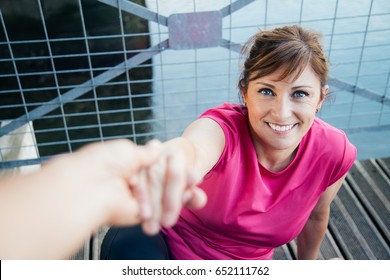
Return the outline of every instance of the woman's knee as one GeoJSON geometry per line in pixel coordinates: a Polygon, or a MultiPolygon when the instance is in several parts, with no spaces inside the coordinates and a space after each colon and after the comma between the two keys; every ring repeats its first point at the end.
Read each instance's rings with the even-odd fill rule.
{"type": "Polygon", "coordinates": [[[153,236],[145,235],[140,226],[133,227],[116,227],[110,228],[103,240],[101,250],[100,259],[121,260],[163,260],[170,259],[169,250],[162,233],[153,236]]]}

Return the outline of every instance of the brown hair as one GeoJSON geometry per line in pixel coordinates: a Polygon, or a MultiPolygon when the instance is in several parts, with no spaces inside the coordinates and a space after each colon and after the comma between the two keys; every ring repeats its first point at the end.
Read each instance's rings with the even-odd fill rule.
{"type": "Polygon", "coordinates": [[[322,38],[321,34],[316,32],[305,29],[299,26],[294,25],[292,26],[286,26],[269,30],[260,31],[253,36],[246,42],[241,51],[241,55],[245,60],[240,77],[239,86],[240,92],[247,87],[249,81],[268,75],[283,67],[284,70],[279,79],[282,80],[292,75],[296,79],[300,76],[304,69],[309,64],[320,80],[321,87],[325,86],[329,69],[327,59],[320,42],[322,38]]]}

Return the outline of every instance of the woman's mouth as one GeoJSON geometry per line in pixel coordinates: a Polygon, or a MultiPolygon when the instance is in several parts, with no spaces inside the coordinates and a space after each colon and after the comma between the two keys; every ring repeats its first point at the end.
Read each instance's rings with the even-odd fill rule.
{"type": "Polygon", "coordinates": [[[267,121],[268,126],[273,130],[276,132],[287,132],[291,130],[292,130],[292,129],[295,125],[296,124],[285,125],[275,124],[268,122],[267,121]]]}

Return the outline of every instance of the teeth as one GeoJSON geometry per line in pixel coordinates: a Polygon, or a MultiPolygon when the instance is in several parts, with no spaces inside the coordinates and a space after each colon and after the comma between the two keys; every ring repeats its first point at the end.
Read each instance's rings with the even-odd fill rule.
{"type": "Polygon", "coordinates": [[[271,128],[276,131],[286,131],[292,129],[292,128],[294,125],[281,126],[270,123],[268,123],[271,128]]]}

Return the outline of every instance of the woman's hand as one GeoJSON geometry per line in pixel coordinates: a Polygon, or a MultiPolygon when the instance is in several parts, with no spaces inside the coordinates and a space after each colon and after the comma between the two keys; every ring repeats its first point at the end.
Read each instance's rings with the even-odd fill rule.
{"type": "Polygon", "coordinates": [[[187,166],[187,161],[183,152],[179,149],[167,148],[162,153],[159,159],[149,167],[134,175],[131,179],[132,186],[135,186],[135,195],[140,205],[140,216],[143,229],[147,234],[154,234],[158,233],[161,225],[165,227],[171,227],[177,222],[180,212],[183,207],[202,208],[206,203],[207,199],[205,193],[195,185],[200,182],[187,166]]]}

